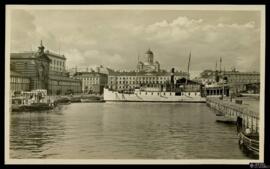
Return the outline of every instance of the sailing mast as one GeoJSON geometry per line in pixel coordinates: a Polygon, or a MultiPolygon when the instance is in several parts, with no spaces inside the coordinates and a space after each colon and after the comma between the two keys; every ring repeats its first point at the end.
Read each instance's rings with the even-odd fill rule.
{"type": "Polygon", "coordinates": [[[187,83],[187,78],[189,79],[189,73],[190,65],[191,55],[191,51],[190,51],[188,65],[188,77],[186,78],[186,85],[187,83]]]}
{"type": "Polygon", "coordinates": [[[137,77],[139,70],[139,66],[138,68],[139,64],[139,62],[140,56],[138,52],[137,59],[137,64],[136,77],[136,86],[139,87],[138,79],[138,75],[137,77]]]}

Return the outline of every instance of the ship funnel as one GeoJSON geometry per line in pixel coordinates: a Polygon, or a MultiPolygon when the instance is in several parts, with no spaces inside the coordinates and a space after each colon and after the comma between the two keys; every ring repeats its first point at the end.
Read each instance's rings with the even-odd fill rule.
{"type": "Polygon", "coordinates": [[[175,69],[173,67],[171,70],[171,84],[174,84],[174,75],[175,69]]]}

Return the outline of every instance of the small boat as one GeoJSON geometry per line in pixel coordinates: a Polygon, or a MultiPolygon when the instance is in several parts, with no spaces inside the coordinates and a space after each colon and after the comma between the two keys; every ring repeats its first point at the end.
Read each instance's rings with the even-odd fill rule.
{"type": "Polygon", "coordinates": [[[15,112],[32,111],[49,110],[54,108],[55,106],[55,104],[49,100],[46,100],[47,92],[46,90],[40,89],[36,89],[38,90],[33,90],[29,92],[21,92],[20,96],[18,97],[13,97],[11,100],[11,111],[15,112]]]}
{"type": "Polygon", "coordinates": [[[100,100],[99,98],[99,100],[87,99],[88,98],[84,99],[82,97],[81,102],[84,103],[93,103],[106,102],[104,100],[100,100]]]}
{"type": "Polygon", "coordinates": [[[81,102],[84,103],[99,103],[106,102],[104,100],[98,99],[91,99],[87,98],[83,99],[82,97],[81,102]]]}
{"type": "Polygon", "coordinates": [[[81,97],[70,97],[71,104],[72,103],[76,103],[81,102],[81,97]]]}
{"type": "Polygon", "coordinates": [[[66,98],[61,98],[56,100],[55,103],[57,105],[66,105],[71,104],[71,100],[70,99],[65,97],[66,98]]]}
{"type": "Polygon", "coordinates": [[[54,105],[53,104],[43,103],[31,103],[33,104],[25,105],[12,105],[12,111],[15,112],[31,111],[49,110],[54,108],[54,105]]]}
{"type": "Polygon", "coordinates": [[[93,103],[104,102],[104,100],[99,96],[92,95],[90,96],[82,96],[80,100],[81,100],[82,103],[89,103],[89,102],[93,103]]]}
{"type": "Polygon", "coordinates": [[[239,143],[240,149],[241,149],[246,153],[248,154],[246,155],[250,155],[254,157],[258,157],[259,155],[259,134],[257,133],[250,133],[248,134],[242,131],[239,134],[239,143]]]}
{"type": "Polygon", "coordinates": [[[236,118],[235,117],[226,115],[222,113],[217,113],[216,116],[216,120],[217,122],[230,123],[235,124],[236,122],[236,118]]]}

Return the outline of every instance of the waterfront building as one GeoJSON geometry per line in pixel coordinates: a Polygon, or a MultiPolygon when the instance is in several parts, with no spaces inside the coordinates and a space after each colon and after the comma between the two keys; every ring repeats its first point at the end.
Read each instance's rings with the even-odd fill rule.
{"type": "MultiPolygon", "coordinates": [[[[109,89],[121,91],[124,90],[133,90],[137,87],[145,86],[150,87],[155,87],[161,85],[169,84],[171,79],[171,73],[166,71],[156,72],[148,73],[150,72],[138,72],[134,71],[126,72],[120,72],[114,71],[116,72],[111,72],[108,77],[108,85],[109,89]]],[[[188,78],[188,74],[185,72],[175,72],[174,75],[174,82],[178,81],[176,80],[184,78],[188,78]]]]}
{"type": "Polygon", "coordinates": [[[255,93],[259,93],[260,83],[260,74],[257,72],[242,72],[236,71],[235,69],[231,71],[223,71],[219,73],[220,79],[222,79],[227,83],[230,85],[230,92],[233,93],[246,92],[244,91],[255,93]]]}
{"type": "Polygon", "coordinates": [[[45,53],[48,57],[51,60],[49,65],[50,67],[50,72],[65,72],[66,70],[65,71],[66,57],[63,55],[57,54],[48,50],[46,50],[45,53]]]}
{"type": "Polygon", "coordinates": [[[29,86],[29,90],[41,89],[45,89],[49,92],[47,93],[53,95],[57,94],[81,93],[81,84],[80,80],[73,79],[68,77],[68,72],[65,71],[65,63],[66,59],[65,56],[56,54],[49,51],[44,51],[45,48],[41,42],[37,52],[32,51],[30,52],[11,53],[10,57],[10,61],[13,66],[14,70],[21,73],[25,77],[29,78],[30,82],[29,86]]]}
{"type": "Polygon", "coordinates": [[[11,95],[13,95],[17,92],[24,91],[29,91],[30,87],[30,79],[28,77],[24,76],[20,73],[16,72],[12,70],[10,72],[10,91],[11,95]]]}
{"type": "Polygon", "coordinates": [[[244,92],[255,93],[259,93],[260,83],[260,74],[257,72],[239,72],[234,69],[231,71],[221,71],[205,70],[201,73],[199,78],[197,80],[209,87],[208,88],[207,95],[218,95],[222,92],[222,88],[221,86],[219,87],[215,85],[222,84],[226,84],[226,95],[234,93],[244,92]]]}
{"type": "Polygon", "coordinates": [[[86,71],[82,72],[76,72],[73,77],[76,79],[77,79],[81,80],[82,84],[82,91],[83,93],[94,94],[102,94],[103,92],[104,87],[107,86],[108,80],[108,75],[104,73],[101,73],[98,68],[98,70],[97,72],[93,71],[87,72],[86,71]]]}
{"type": "Polygon", "coordinates": [[[245,84],[256,83],[260,83],[260,73],[258,72],[241,72],[234,70],[232,71],[223,71],[218,75],[223,79],[224,79],[229,83],[245,84]]]}
{"type": "MultiPolygon", "coordinates": [[[[158,61],[154,62],[154,55],[153,53],[150,49],[145,52],[144,61],[139,61],[138,59],[137,70],[133,71],[109,71],[108,80],[108,85],[109,89],[120,91],[129,90],[133,90],[137,87],[145,86],[150,87],[157,87],[157,86],[169,84],[171,80],[171,73],[167,71],[161,69],[158,61]]],[[[177,80],[184,78],[189,79],[189,74],[185,72],[180,71],[176,71],[175,73],[174,71],[174,82],[175,84],[177,80]]]]}

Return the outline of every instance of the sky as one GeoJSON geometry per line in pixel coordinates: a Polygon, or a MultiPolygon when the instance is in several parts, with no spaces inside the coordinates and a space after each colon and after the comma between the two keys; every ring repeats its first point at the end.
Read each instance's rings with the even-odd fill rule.
{"type": "Polygon", "coordinates": [[[191,52],[191,58],[190,71],[199,72],[206,69],[215,69],[216,61],[218,62],[222,57],[222,69],[230,70],[234,67],[240,71],[259,71],[260,55],[260,12],[256,11],[237,11],[177,10],[87,10],[35,10],[31,9],[23,10],[11,10],[11,52],[18,52],[36,50],[42,40],[46,49],[65,55],[67,59],[66,64],[68,68],[101,65],[115,69],[135,70],[138,60],[145,60],[145,53],[149,48],[154,52],[154,61],[159,61],[162,69],[170,70],[173,66],[178,70],[187,71],[188,57],[191,52]]]}

